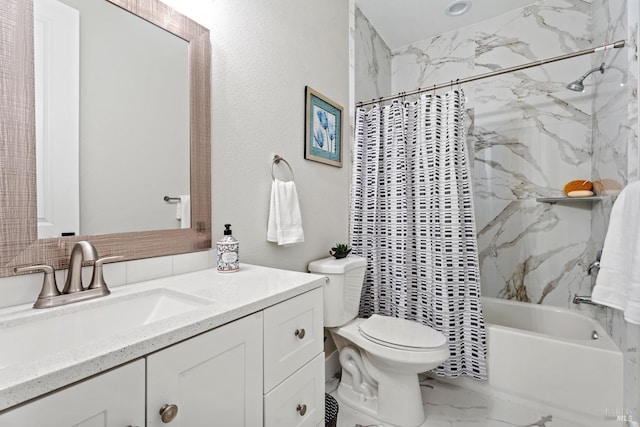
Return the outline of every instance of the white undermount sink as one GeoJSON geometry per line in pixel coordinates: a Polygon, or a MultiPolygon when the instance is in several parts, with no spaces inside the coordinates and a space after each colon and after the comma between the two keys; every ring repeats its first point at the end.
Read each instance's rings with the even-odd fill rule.
{"type": "Polygon", "coordinates": [[[90,342],[124,332],[212,304],[212,301],[165,289],[155,289],[127,295],[112,295],[86,302],[71,304],[59,308],[38,310],[21,319],[0,322],[0,370],[18,363],[36,359],[52,353],[86,344],[90,342]]]}

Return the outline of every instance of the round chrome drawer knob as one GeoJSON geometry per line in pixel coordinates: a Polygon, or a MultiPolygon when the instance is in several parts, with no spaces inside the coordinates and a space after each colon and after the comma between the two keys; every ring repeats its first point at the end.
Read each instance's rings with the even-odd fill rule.
{"type": "Polygon", "coordinates": [[[302,417],[303,416],[305,415],[307,411],[307,407],[306,404],[299,404],[296,409],[302,417]]]}
{"type": "Polygon", "coordinates": [[[303,328],[299,329],[296,329],[295,334],[295,336],[299,338],[299,339],[303,339],[305,335],[305,329],[303,328]]]}
{"type": "Polygon", "coordinates": [[[159,413],[161,417],[161,421],[164,423],[169,423],[174,420],[177,415],[178,411],[178,409],[177,405],[173,404],[165,404],[160,408],[159,413]]]}

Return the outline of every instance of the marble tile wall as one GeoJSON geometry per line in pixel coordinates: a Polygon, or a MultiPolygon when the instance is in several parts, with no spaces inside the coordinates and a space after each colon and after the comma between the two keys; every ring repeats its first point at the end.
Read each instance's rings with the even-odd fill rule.
{"type": "MultiPolygon", "coordinates": [[[[627,48],[584,56],[464,85],[470,123],[469,141],[474,150],[473,176],[483,295],[573,308],[586,311],[604,324],[625,354],[625,409],[635,409],[637,382],[636,368],[637,328],[627,325],[619,313],[576,306],[571,303],[574,294],[590,295],[593,278],[586,275],[586,269],[602,246],[613,199],[597,203],[549,204],[536,202],[535,197],[561,195],[564,184],[573,179],[611,179],[623,183],[640,178],[638,139],[638,61],[636,48],[638,37],[638,0],[543,0],[533,5],[462,29],[410,44],[391,53],[391,93],[397,93],[559,55],[623,39],[627,39],[627,48]],[[607,69],[604,74],[597,72],[585,79],[585,93],[568,91],[565,85],[604,62],[607,69]]],[[[377,85],[377,71],[386,60],[386,53],[376,55],[368,73],[358,75],[356,80],[370,78],[369,85],[377,85]]],[[[367,22],[367,28],[355,26],[364,39],[375,32],[367,22]]],[[[372,89],[357,101],[385,95],[372,89]]],[[[377,39],[371,38],[368,46],[374,46],[377,39]]]]}
{"type": "MultiPolygon", "coordinates": [[[[592,66],[596,67],[605,62],[606,72],[596,76],[596,95],[593,100],[593,136],[592,179],[606,181],[624,186],[628,182],[638,180],[638,101],[637,97],[638,75],[637,41],[638,23],[638,0],[593,0],[592,9],[592,32],[595,44],[602,44],[611,41],[625,39],[627,43],[627,49],[616,51],[614,55],[605,56],[606,52],[593,55],[592,66]]],[[[606,309],[597,311],[596,316],[609,332],[624,353],[625,391],[624,409],[631,409],[637,420],[637,327],[626,323],[621,312],[617,310],[606,309]]],[[[592,211],[590,247],[593,254],[602,248],[614,198],[608,198],[594,206],[592,211]]]]}
{"type": "Polygon", "coordinates": [[[377,31],[356,5],[355,10],[355,29],[354,34],[355,44],[354,48],[355,62],[355,98],[357,102],[391,95],[391,51],[377,31]]]}
{"type": "MultiPolygon", "coordinates": [[[[537,203],[535,197],[560,195],[565,182],[575,179],[589,179],[591,172],[591,100],[594,93],[573,93],[564,87],[591,67],[591,58],[581,57],[463,85],[468,98],[467,106],[474,118],[470,139],[474,147],[474,185],[483,292],[487,295],[562,306],[568,306],[574,293],[588,292],[590,280],[584,272],[589,260],[588,246],[590,221],[590,205],[567,206],[537,203]]],[[[590,47],[591,3],[583,1],[546,0],[529,7],[496,17],[468,27],[415,43],[393,52],[392,67],[392,88],[395,93],[530,62],[590,47]]]]}

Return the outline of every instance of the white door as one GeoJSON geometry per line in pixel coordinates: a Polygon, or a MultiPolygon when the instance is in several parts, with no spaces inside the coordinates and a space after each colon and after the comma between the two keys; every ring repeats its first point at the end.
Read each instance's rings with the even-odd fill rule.
{"type": "Polygon", "coordinates": [[[206,427],[214,426],[253,427],[262,425],[262,353],[263,345],[262,340],[263,316],[260,312],[218,328],[158,352],[147,357],[147,426],[160,427],[168,423],[175,427],[206,427]],[[170,419],[172,410],[178,409],[174,419],[162,421],[160,411],[165,408],[164,414],[170,419]]]}
{"type": "Polygon", "coordinates": [[[0,427],[37,427],[41,426],[52,427],[143,427],[145,418],[145,367],[144,360],[141,359],[44,397],[0,415],[0,427]]]}
{"type": "Polygon", "coordinates": [[[80,234],[79,225],[79,11],[56,0],[34,0],[34,37],[36,125],[37,197],[38,237],[59,237],[63,233],[71,233],[80,234]]]}

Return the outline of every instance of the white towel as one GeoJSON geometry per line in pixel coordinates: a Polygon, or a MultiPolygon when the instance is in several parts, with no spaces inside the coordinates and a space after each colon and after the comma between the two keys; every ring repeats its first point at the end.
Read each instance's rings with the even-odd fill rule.
{"type": "Polygon", "coordinates": [[[640,324],[640,180],[627,185],[619,195],[613,207],[605,240],[598,274],[592,296],[594,302],[624,311],[624,319],[631,323],[640,324]]]}
{"type": "Polygon", "coordinates": [[[276,242],[280,245],[289,245],[304,242],[304,236],[297,192],[295,184],[292,180],[286,182],[274,179],[272,184],[270,206],[267,235],[267,241],[276,242]]]}
{"type": "Polygon", "coordinates": [[[181,228],[185,229],[187,228],[191,228],[191,212],[190,195],[180,195],[179,198],[180,199],[177,203],[176,212],[176,219],[181,221],[181,228]]]}

